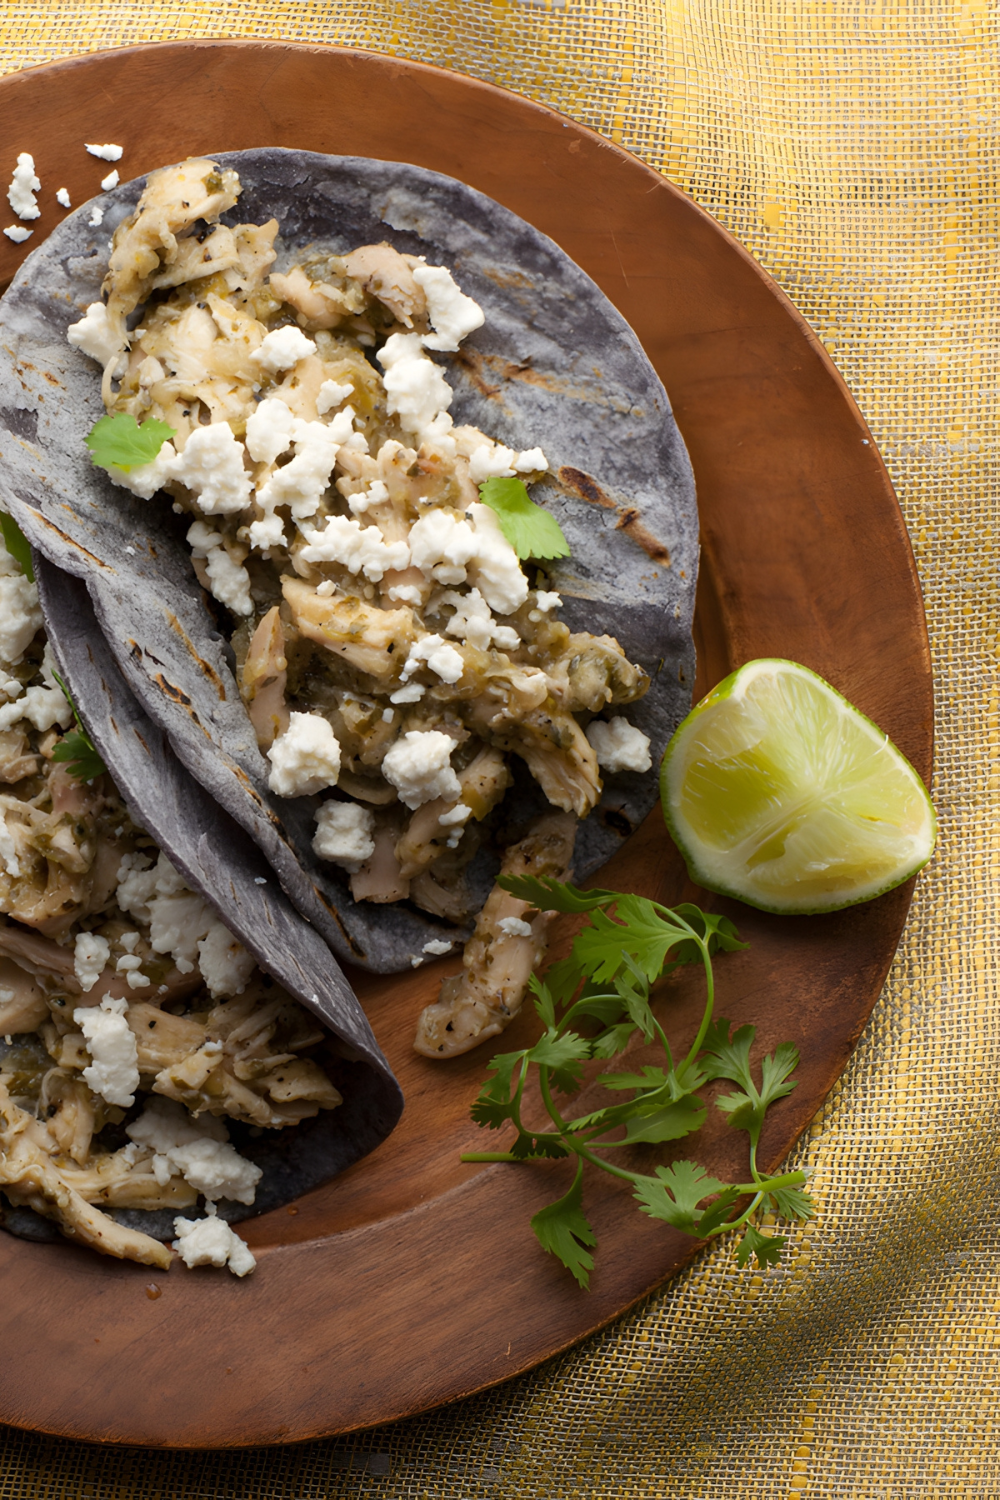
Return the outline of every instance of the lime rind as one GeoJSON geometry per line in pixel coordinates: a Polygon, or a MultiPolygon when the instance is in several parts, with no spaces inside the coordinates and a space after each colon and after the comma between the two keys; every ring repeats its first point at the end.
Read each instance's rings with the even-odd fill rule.
{"type": "Polygon", "coordinates": [[[722,681],[683,721],[669,743],[661,767],[661,798],[666,822],[693,879],[701,886],[771,912],[806,914],[834,911],[870,900],[909,880],[931,858],[936,838],[936,817],[920,777],[885,734],[821,677],[797,663],[771,657],[751,662],[722,681]]]}

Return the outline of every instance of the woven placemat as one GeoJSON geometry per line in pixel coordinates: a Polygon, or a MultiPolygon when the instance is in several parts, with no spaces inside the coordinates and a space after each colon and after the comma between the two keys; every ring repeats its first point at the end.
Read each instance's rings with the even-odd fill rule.
{"type": "Polygon", "coordinates": [[[996,1423],[999,1292],[996,955],[998,834],[997,396],[1000,385],[997,102],[998,12],[987,0],[427,0],[252,0],[148,4],[5,0],[0,38],[0,71],[118,44],[224,35],[349,43],[461,70],[556,106],[644,157],[720,219],[779,281],[831,351],[873,429],[902,501],[924,585],[937,684],[939,855],[920,883],[898,958],[859,1050],[795,1158],[813,1168],[819,1220],[794,1234],[783,1266],[758,1276],[738,1271],[722,1245],[612,1328],[526,1378],[431,1415],[350,1439],[276,1451],[188,1455],[111,1450],[0,1432],[0,1500],[307,1500],[354,1495],[461,1500],[510,1495],[530,1500],[723,1500],[801,1495],[858,1499],[983,1500],[1000,1492],[996,1423]]]}

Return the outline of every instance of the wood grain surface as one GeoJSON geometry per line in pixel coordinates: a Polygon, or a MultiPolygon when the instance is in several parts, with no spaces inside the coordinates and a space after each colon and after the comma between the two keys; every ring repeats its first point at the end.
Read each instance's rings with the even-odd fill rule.
{"type": "MultiPolygon", "coordinates": [[[[636,330],[668,390],[697,475],[704,548],[697,621],[700,693],[741,662],[768,654],[796,659],[821,673],[887,731],[927,780],[932,752],[932,682],[920,591],[901,514],[867,428],[822,347],[775,285],[718,225],[655,172],[587,130],[521,98],[456,75],[371,54],[279,44],[209,42],[152,46],[76,59],[0,80],[0,123],[11,150],[31,150],[44,185],[34,241],[21,248],[0,239],[0,286],[58,218],[53,191],[66,185],[75,206],[97,192],[107,166],[84,153],[85,140],[123,144],[122,179],[190,154],[277,145],[414,162],[466,180],[552,236],[596,280],[636,330]]],[[[462,1166],[459,1151],[494,1147],[468,1120],[491,1048],[443,1065],[409,1050],[416,1017],[454,961],[393,978],[353,977],[408,1099],[403,1121],[389,1141],[327,1188],[244,1227],[260,1264],[248,1280],[177,1265],[165,1276],[58,1245],[32,1245],[0,1234],[0,1421],[95,1441],[186,1447],[280,1443],[341,1432],[420,1411],[523,1371],[602,1325],[682,1266],[697,1247],[636,1211],[622,1187],[607,1177],[586,1190],[601,1249],[589,1296],[535,1243],[527,1220],[563,1187],[565,1167],[462,1166]]],[[[708,897],[735,919],[750,949],[718,961],[719,1015],[757,1023],[760,1050],[790,1038],[802,1051],[799,1088],[770,1112],[760,1154],[769,1169],[787,1153],[844,1067],[881,988],[910,902],[909,886],[867,905],[823,918],[777,918],[708,897]]],[[[694,892],[655,812],[600,879],[670,901],[694,892]]],[[[746,1172],[736,1137],[717,1118],[691,1146],[717,1175],[746,1172]]],[[[679,1040],[691,1034],[702,1003],[696,975],[666,985],[662,1014],[679,1040]]],[[[503,1048],[523,1046],[532,1021],[522,1016],[504,1037],[503,1048]]]]}

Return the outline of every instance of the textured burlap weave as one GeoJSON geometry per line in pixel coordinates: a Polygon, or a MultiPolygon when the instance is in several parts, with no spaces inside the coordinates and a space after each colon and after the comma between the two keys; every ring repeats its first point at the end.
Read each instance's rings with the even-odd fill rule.
{"type": "Polygon", "coordinates": [[[714,213],[779,281],[828,346],[873,428],[905,509],[925,590],[938,691],[936,798],[942,826],[940,853],[922,880],[892,975],[857,1054],[796,1158],[814,1168],[819,1221],[795,1235],[784,1267],[754,1277],[738,1271],[721,1245],[623,1322],[527,1378],[434,1415],[343,1441],[244,1454],[165,1455],[109,1450],[0,1432],[0,1500],[314,1500],[352,1495],[462,1500],[511,1495],[531,1500],[759,1497],[1000,1497],[998,1186],[996,933],[998,853],[997,584],[998,233],[998,11],[985,0],[316,0],[161,3],[5,0],[0,9],[0,70],[134,42],[225,35],[350,43],[462,70],[554,105],[644,157],[714,213]]]}

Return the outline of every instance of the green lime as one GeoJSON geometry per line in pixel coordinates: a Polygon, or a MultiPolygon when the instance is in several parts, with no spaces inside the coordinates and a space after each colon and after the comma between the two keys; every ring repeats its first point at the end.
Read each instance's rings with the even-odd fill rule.
{"type": "Polygon", "coordinates": [[[937,837],[934,809],[921,779],[887,736],[820,677],[799,664],[776,658],[750,662],[718,685],[692,710],[671,739],[662,762],[660,784],[665,819],[694,879],[700,886],[782,914],[825,912],[866,901],[904,882],[929,860],[937,837]]]}

